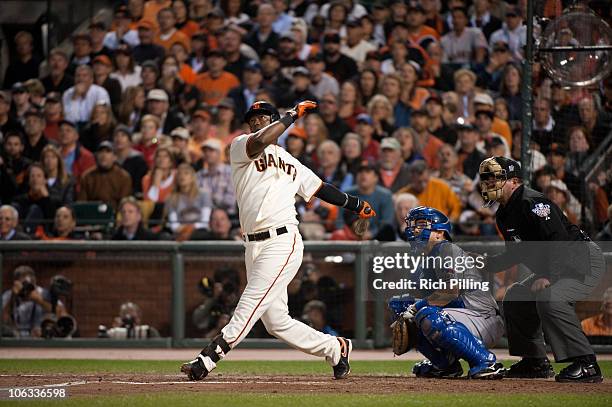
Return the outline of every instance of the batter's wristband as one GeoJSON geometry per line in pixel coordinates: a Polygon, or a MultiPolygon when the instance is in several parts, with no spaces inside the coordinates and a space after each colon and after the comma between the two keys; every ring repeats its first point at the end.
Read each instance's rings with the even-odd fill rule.
{"type": "Polygon", "coordinates": [[[295,121],[295,119],[291,113],[287,113],[284,117],[280,119],[280,122],[287,128],[292,125],[295,121]]]}
{"type": "Polygon", "coordinates": [[[354,212],[358,213],[361,208],[362,204],[362,201],[357,197],[347,194],[347,201],[344,206],[346,208],[354,212]]]}

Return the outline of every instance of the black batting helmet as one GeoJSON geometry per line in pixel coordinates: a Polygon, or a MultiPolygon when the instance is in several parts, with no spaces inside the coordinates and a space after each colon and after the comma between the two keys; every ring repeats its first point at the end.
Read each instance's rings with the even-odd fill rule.
{"type": "Polygon", "coordinates": [[[248,123],[249,119],[253,116],[258,115],[269,115],[271,118],[271,122],[274,122],[280,120],[280,115],[277,109],[270,103],[263,101],[255,101],[246,113],[244,118],[244,122],[248,123]]]}

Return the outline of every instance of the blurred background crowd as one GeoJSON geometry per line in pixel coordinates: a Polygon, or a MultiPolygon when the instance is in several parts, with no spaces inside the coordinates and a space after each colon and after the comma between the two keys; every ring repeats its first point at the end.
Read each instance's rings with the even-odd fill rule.
{"type": "MultiPolygon", "coordinates": [[[[111,18],[90,19],[59,47],[44,51],[31,31],[19,31],[7,41],[9,53],[0,93],[0,239],[229,240],[242,239],[227,152],[233,137],[248,131],[241,119],[254,100],[267,100],[283,111],[306,99],[319,102],[319,111],[297,122],[280,138],[280,144],[326,181],[371,202],[378,213],[364,239],[403,240],[403,217],[414,205],[431,205],[449,214],[457,234],[472,239],[497,237],[494,219],[495,207],[483,209],[478,180],[478,165],[492,154],[520,159],[524,100],[521,96],[521,79],[526,33],[524,0],[397,0],[383,1],[251,0],[129,0],[110,2],[111,18]]],[[[592,88],[564,88],[553,82],[537,61],[533,66],[533,135],[531,145],[532,185],[560,206],[571,221],[583,226],[597,239],[612,240],[611,171],[609,163],[586,179],[593,169],[593,152],[611,139],[612,81],[609,77],[592,88]]],[[[355,217],[322,202],[297,202],[296,206],[304,237],[309,240],[359,240],[350,227],[355,217]]],[[[555,0],[536,2],[546,17],[558,16],[567,2],[555,0]]]]}

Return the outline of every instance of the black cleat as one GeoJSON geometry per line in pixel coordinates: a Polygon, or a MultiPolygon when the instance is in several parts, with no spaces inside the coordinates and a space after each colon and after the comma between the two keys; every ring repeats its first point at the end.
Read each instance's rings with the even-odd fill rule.
{"type": "Polygon", "coordinates": [[[349,375],[351,370],[349,362],[350,354],[352,350],[352,344],[350,340],[342,337],[336,337],[340,344],[341,357],[337,365],[333,366],[334,378],[336,380],[345,378],[349,375]]]}
{"type": "Polygon", "coordinates": [[[514,364],[508,369],[506,371],[504,377],[509,378],[549,378],[554,377],[555,374],[552,366],[547,358],[524,358],[514,364]]]}
{"type": "Polygon", "coordinates": [[[197,358],[189,362],[185,363],[181,366],[181,372],[186,374],[190,380],[195,381],[201,380],[205,378],[209,373],[205,367],[201,359],[201,356],[198,356],[197,358]]]}
{"type": "Polygon", "coordinates": [[[603,381],[603,377],[599,366],[596,361],[585,360],[581,358],[577,358],[568,366],[564,368],[555,377],[556,382],[564,382],[568,383],[572,382],[591,383],[599,383],[603,381]]]}
{"type": "Polygon", "coordinates": [[[418,378],[445,378],[449,379],[461,377],[463,374],[463,369],[459,361],[457,360],[452,364],[445,369],[441,369],[435,366],[428,360],[423,361],[415,364],[412,371],[418,378]]]}
{"type": "Polygon", "coordinates": [[[492,363],[482,368],[475,369],[471,369],[468,375],[470,379],[493,380],[498,380],[502,379],[505,375],[506,370],[502,363],[492,363]]]}

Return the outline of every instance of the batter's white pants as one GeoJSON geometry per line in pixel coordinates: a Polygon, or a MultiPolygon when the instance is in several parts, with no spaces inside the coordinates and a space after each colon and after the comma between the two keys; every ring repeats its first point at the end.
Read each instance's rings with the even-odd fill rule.
{"type": "Polygon", "coordinates": [[[336,365],[340,358],[340,345],[336,337],[320,332],[301,322],[289,317],[287,287],[298,271],[302,261],[304,248],[301,236],[296,226],[286,225],[289,232],[260,242],[245,242],[245,257],[247,284],[230,321],[222,330],[223,338],[232,348],[236,347],[247,335],[257,320],[261,319],[268,333],[285,342],[294,348],[306,353],[325,358],[331,366],[336,365]]]}

